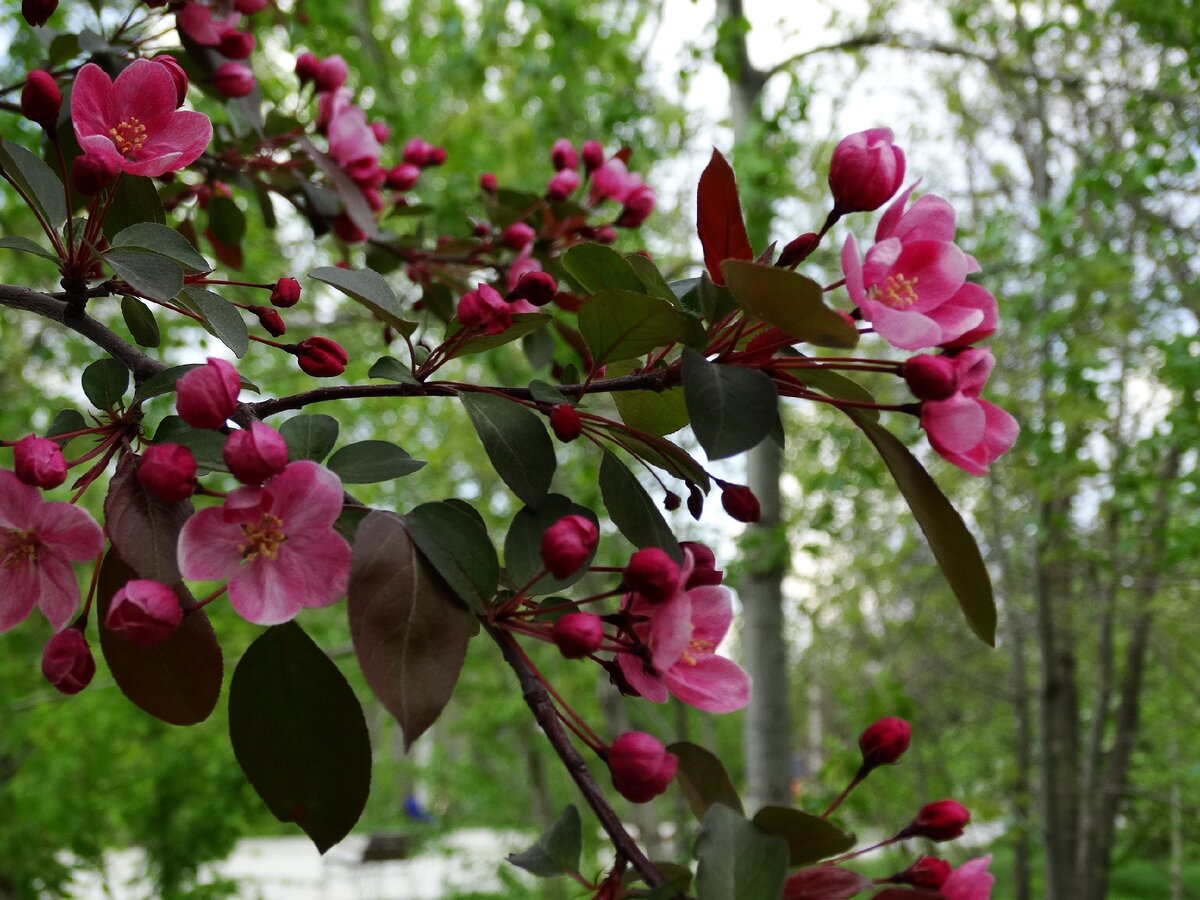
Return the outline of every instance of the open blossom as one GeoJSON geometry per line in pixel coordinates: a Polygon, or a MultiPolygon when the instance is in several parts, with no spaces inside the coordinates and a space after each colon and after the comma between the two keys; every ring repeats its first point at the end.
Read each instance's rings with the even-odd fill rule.
{"type": "Polygon", "coordinates": [[[990,855],[970,860],[952,871],[940,888],[941,895],[948,900],[990,900],[992,887],[996,878],[987,871],[992,858],[990,855]]]}
{"type": "Polygon", "coordinates": [[[971,474],[984,474],[992,462],[1011,448],[1019,433],[1019,425],[1008,412],[979,397],[995,362],[990,351],[980,348],[968,348],[949,358],[955,365],[958,390],[947,399],[923,401],[920,408],[920,418],[931,445],[943,458],[971,474]]]}
{"type": "Polygon", "coordinates": [[[347,591],[351,551],[347,543],[332,527],[341,512],[343,497],[340,479],[332,472],[310,461],[299,461],[289,465],[263,487],[245,487],[230,493],[223,506],[204,509],[187,520],[179,536],[178,551],[181,573],[185,578],[200,580],[227,580],[230,603],[242,617],[256,624],[271,625],[291,620],[301,609],[331,606],[347,591]]]}
{"type": "Polygon", "coordinates": [[[178,170],[192,163],[204,152],[212,138],[212,122],[202,113],[177,109],[177,89],[175,80],[165,67],[148,59],[138,59],[122,71],[114,82],[99,66],[90,63],[80,68],[71,96],[71,113],[76,137],[86,155],[101,158],[121,171],[140,176],[157,176],[178,170]]]}
{"type": "Polygon", "coordinates": [[[13,472],[0,469],[0,634],[25,620],[36,604],[56,631],[64,627],[78,606],[80,594],[72,563],[93,559],[103,550],[103,534],[99,526],[86,511],[68,503],[44,501],[37,489],[21,482],[13,472]]]}

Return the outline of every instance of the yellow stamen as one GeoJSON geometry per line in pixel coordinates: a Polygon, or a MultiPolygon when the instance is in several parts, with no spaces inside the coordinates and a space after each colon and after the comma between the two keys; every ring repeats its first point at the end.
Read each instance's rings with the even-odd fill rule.
{"type": "Polygon", "coordinates": [[[128,158],[135,155],[141,148],[147,137],[146,128],[137,117],[132,116],[118,123],[115,127],[111,128],[109,133],[120,153],[128,158]]]}
{"type": "Polygon", "coordinates": [[[686,665],[693,666],[697,665],[698,660],[692,654],[711,654],[715,647],[714,642],[696,639],[692,639],[679,659],[686,665]]]}
{"type": "Polygon", "coordinates": [[[6,554],[0,562],[0,567],[6,570],[13,570],[25,565],[36,564],[40,543],[36,534],[32,532],[9,531],[9,537],[12,542],[8,547],[6,554]]]}
{"type": "Polygon", "coordinates": [[[248,562],[259,556],[272,560],[276,558],[280,545],[287,539],[282,529],[283,521],[278,517],[265,512],[257,523],[242,525],[244,540],[240,547],[242,559],[248,562]]]}
{"type": "Polygon", "coordinates": [[[916,289],[918,279],[914,277],[910,278],[898,273],[889,276],[875,290],[875,299],[894,309],[903,310],[910,308],[918,299],[916,289]]]}

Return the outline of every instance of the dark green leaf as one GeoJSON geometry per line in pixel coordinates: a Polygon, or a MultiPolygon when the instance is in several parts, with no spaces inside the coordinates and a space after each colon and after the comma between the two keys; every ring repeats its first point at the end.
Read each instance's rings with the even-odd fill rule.
{"type": "Polygon", "coordinates": [[[790,270],[739,260],[727,260],[720,265],[727,284],[741,307],[761,320],[778,328],[798,340],[829,347],[854,348],[860,339],[857,330],[841,314],[824,305],[822,287],[811,279],[790,270]]]}
{"type": "Polygon", "coordinates": [[[506,856],[509,862],[539,877],[548,877],[571,873],[578,873],[582,848],[582,824],[578,810],[572,805],[568,805],[555,823],[527,850],[506,856]]]}
{"type": "Polygon", "coordinates": [[[66,221],[67,215],[64,186],[58,176],[37,156],[19,145],[7,140],[0,140],[0,167],[23,193],[52,228],[56,229],[66,221]]]}
{"type": "Polygon", "coordinates": [[[688,742],[678,742],[667,747],[668,752],[673,753],[678,759],[678,771],[676,779],[693,813],[698,819],[703,820],[710,806],[715,803],[722,803],[739,814],[743,815],[743,806],[728,774],[720,760],[712,753],[704,748],[688,742]]]}
{"type": "Polygon", "coordinates": [[[699,862],[696,879],[696,900],[779,900],[786,877],[788,862],[788,847],[785,839],[764,833],[739,814],[717,802],[709,808],[697,839],[696,856],[699,862]]]}
{"type": "Polygon", "coordinates": [[[113,249],[105,252],[104,259],[117,275],[139,293],[150,298],[164,301],[173,299],[184,287],[184,274],[177,262],[153,253],[113,249]]]}
{"type": "Polygon", "coordinates": [[[151,222],[144,222],[127,227],[113,237],[111,242],[113,247],[125,247],[145,250],[172,259],[187,271],[193,273],[204,273],[212,271],[212,267],[204,257],[198,253],[189,241],[176,230],[165,225],[151,222]]]}
{"type": "Polygon", "coordinates": [[[638,253],[626,254],[624,258],[633,269],[642,283],[645,292],[665,299],[678,306],[679,300],[671,286],[665,279],[653,261],[648,257],[638,253]]]}
{"type": "Polygon", "coordinates": [[[151,310],[141,301],[134,296],[125,295],[122,299],[121,308],[124,321],[136,343],[145,347],[158,347],[161,341],[159,328],[151,310]]]}
{"type": "Polygon", "coordinates": [[[392,357],[382,357],[373,364],[368,372],[368,377],[393,381],[394,382],[416,386],[419,383],[408,366],[392,357]]]}
{"type": "MultiPolygon", "coordinates": [[[[543,566],[540,551],[542,537],[547,528],[566,515],[580,515],[598,524],[595,513],[560,494],[549,494],[537,508],[525,507],[514,517],[505,539],[504,551],[506,568],[513,583],[518,586],[525,585],[543,566]]],[[[546,594],[564,590],[584,576],[595,554],[594,550],[577,571],[560,580],[547,573],[526,591],[531,595],[546,594]]]]}
{"type": "Polygon", "coordinates": [[[986,643],[994,646],[997,615],[990,579],[977,545],[961,517],[919,462],[898,439],[880,424],[856,409],[844,408],[843,412],[866,434],[891,472],[913,513],[973,632],[986,643]]]}
{"type": "MultiPolygon", "coordinates": [[[[630,428],[660,436],[674,433],[688,424],[689,419],[682,387],[676,387],[661,391],[644,390],[634,391],[615,391],[612,396],[622,420],[630,428]]],[[[606,378],[619,377],[630,373],[639,365],[631,360],[609,364],[606,374],[606,378]]]]}
{"type": "Polygon", "coordinates": [[[529,387],[530,392],[533,399],[540,403],[555,405],[568,402],[566,397],[553,386],[543,381],[536,379],[530,382],[529,387]]]}
{"type": "Polygon", "coordinates": [[[828,821],[789,807],[767,806],[755,813],[753,821],[756,826],[766,833],[779,836],[787,842],[789,854],[789,865],[796,866],[810,864],[847,851],[854,846],[856,839],[854,835],[843,832],[828,821]]]}
{"type": "Polygon", "coordinates": [[[56,414],[44,434],[45,438],[54,438],[60,435],[75,432],[87,428],[87,422],[81,413],[74,409],[63,409],[56,414]]]}
{"type": "Polygon", "coordinates": [[[161,224],[165,223],[165,213],[155,185],[152,179],[124,174],[119,178],[102,225],[103,232],[110,239],[128,227],[141,222],[155,222],[161,224]]]}
{"type": "Polygon", "coordinates": [[[15,235],[0,238],[0,249],[11,249],[36,255],[57,262],[57,256],[32,240],[22,236],[15,235]]]}
{"type": "Polygon", "coordinates": [[[486,529],[477,513],[468,506],[452,501],[420,504],[403,518],[409,534],[423,555],[454,592],[474,611],[482,612],[495,595],[499,580],[499,561],[486,529]]]}
{"type": "Polygon", "coordinates": [[[681,311],[664,299],[622,290],[605,290],[585,301],[578,311],[579,329],[597,364],[639,357],[655,349],[684,339],[688,332],[688,319],[681,311]]]}
{"type": "Polygon", "coordinates": [[[475,620],[415,546],[402,520],[393,514],[374,510],[360,522],[355,537],[348,595],[348,615],[353,644],[364,675],[373,692],[400,725],[407,749],[437,719],[450,697],[458,679],[470,638],[477,628],[475,620]]]}
{"type": "Polygon", "coordinates": [[[684,398],[693,431],[710,459],[722,459],[755,447],[769,434],[778,421],[778,399],[774,383],[762,371],[708,362],[699,354],[686,348],[683,352],[682,377],[684,398]]]}
{"type": "Polygon", "coordinates": [[[305,414],[295,416],[285,421],[279,430],[289,448],[289,461],[305,459],[321,462],[329,453],[336,442],[340,427],[338,421],[331,416],[320,414],[305,414]]]}
{"type": "Polygon", "coordinates": [[[593,294],[608,289],[621,290],[638,294],[644,294],[646,289],[632,265],[617,251],[599,243],[582,243],[569,248],[562,258],[562,265],[581,287],[593,294]]]}
{"type": "Polygon", "coordinates": [[[371,751],[365,719],[355,694],[337,667],[294,621],[269,628],[248,648],[234,671],[229,690],[229,722],[231,742],[240,767],[272,813],[281,821],[294,822],[306,832],[322,854],[348,834],[365,807],[370,785],[371,751]]]}
{"type": "Polygon", "coordinates": [[[188,305],[203,318],[209,331],[225,344],[238,358],[243,358],[248,348],[249,341],[247,328],[239,310],[219,295],[196,285],[190,285],[183,289],[182,299],[186,299],[188,305]]]}
{"type": "Polygon", "coordinates": [[[318,267],[308,273],[309,277],[319,280],[335,288],[365,306],[402,335],[409,335],[416,329],[416,324],[405,319],[403,307],[388,282],[378,273],[371,269],[350,270],[337,267],[318,267]]]}
{"type": "Polygon", "coordinates": [[[97,409],[106,410],[114,408],[119,402],[129,386],[129,372],[123,363],[111,358],[103,358],[87,366],[82,373],[82,387],[85,394],[97,409]]]}
{"type": "MultiPolygon", "coordinates": [[[[696,300],[700,313],[708,322],[713,323],[717,322],[735,309],[737,304],[731,292],[727,287],[715,284],[706,272],[700,277],[696,290],[696,300]]],[[[686,309],[691,307],[686,298],[682,301],[686,309]]]]}
{"type": "Polygon", "coordinates": [[[682,559],[682,552],[674,535],[654,502],[628,468],[612,454],[605,450],[602,461],[599,476],[601,494],[612,521],[624,536],[639,548],[654,546],[663,549],[677,559],[682,559]]]}
{"type": "Polygon", "coordinates": [[[355,484],[376,483],[408,475],[426,466],[425,461],[414,459],[401,448],[387,441],[369,440],[348,445],[341,448],[329,459],[327,466],[338,475],[344,483],[355,484]]]}
{"type": "Polygon", "coordinates": [[[245,236],[246,228],[246,220],[244,214],[232,198],[221,196],[215,196],[211,201],[208,208],[209,226],[214,234],[220,242],[231,247],[237,247],[245,236]]]}
{"type": "MultiPolygon", "coordinates": [[[[521,313],[513,316],[512,326],[502,332],[495,334],[483,334],[476,337],[466,339],[449,353],[447,358],[456,358],[493,349],[520,339],[538,330],[552,319],[549,315],[538,313],[521,313]]],[[[446,340],[462,330],[457,320],[452,320],[446,331],[446,340]]]]}
{"type": "Polygon", "coordinates": [[[539,416],[520,404],[502,397],[483,393],[465,393],[460,398],[491,461],[501,479],[527,505],[538,506],[548,491],[556,466],[556,460],[552,443],[539,416]]]}
{"type": "Polygon", "coordinates": [[[707,493],[710,487],[710,483],[707,473],[688,453],[669,441],[652,435],[639,436],[630,433],[614,425],[600,427],[616,437],[622,447],[646,463],[669,473],[680,480],[693,482],[707,493]]]}

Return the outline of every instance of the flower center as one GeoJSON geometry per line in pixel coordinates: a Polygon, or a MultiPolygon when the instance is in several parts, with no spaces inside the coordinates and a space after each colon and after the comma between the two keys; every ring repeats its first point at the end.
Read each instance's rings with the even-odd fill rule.
{"type": "Polygon", "coordinates": [[[711,654],[715,647],[714,642],[698,639],[692,639],[681,655],[680,661],[689,666],[695,666],[698,661],[694,654],[711,654]]]}
{"type": "Polygon", "coordinates": [[[40,542],[35,532],[8,531],[6,545],[0,549],[0,568],[10,571],[26,565],[36,564],[40,542]]]}
{"type": "Polygon", "coordinates": [[[244,539],[240,547],[242,560],[248,562],[260,556],[272,561],[277,557],[279,547],[286,539],[282,519],[269,513],[264,513],[257,523],[242,524],[244,539]]]}
{"type": "Polygon", "coordinates": [[[109,134],[122,156],[133,157],[141,148],[146,139],[146,128],[137,117],[131,116],[129,118],[120,122],[114,127],[110,129],[109,134]]]}
{"type": "Polygon", "coordinates": [[[918,279],[914,277],[910,278],[898,273],[888,276],[881,284],[876,286],[875,293],[876,299],[891,308],[899,310],[907,310],[918,300],[916,288],[918,279]]]}

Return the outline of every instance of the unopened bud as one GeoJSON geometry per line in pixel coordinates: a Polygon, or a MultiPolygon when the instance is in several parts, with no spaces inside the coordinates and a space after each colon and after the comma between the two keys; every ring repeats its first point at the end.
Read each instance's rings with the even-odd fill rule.
{"type": "Polygon", "coordinates": [[[582,159],[586,170],[589,173],[599,168],[604,162],[605,156],[603,148],[601,144],[594,140],[589,140],[584,143],[581,148],[582,159]]]}
{"type": "Polygon", "coordinates": [[[277,311],[271,307],[257,306],[251,306],[246,309],[257,317],[261,326],[271,335],[277,337],[286,333],[286,325],[277,311]]]}
{"type": "Polygon", "coordinates": [[[258,421],[253,421],[248,429],[234,431],[227,439],[222,451],[223,458],[229,470],[239,481],[249,485],[259,485],[285,468],[288,460],[288,448],[282,436],[272,428],[258,421]]]}
{"type": "Polygon", "coordinates": [[[703,493],[696,484],[688,482],[689,494],[687,502],[687,507],[689,512],[696,521],[700,520],[703,511],[705,498],[703,493]]]}
{"type": "Polygon", "coordinates": [[[655,208],[656,199],[653,190],[647,185],[638,185],[625,199],[623,208],[616,221],[617,226],[629,228],[635,228],[640,226],[655,208]]]}
{"type": "Polygon", "coordinates": [[[551,274],[544,271],[534,271],[523,274],[508,297],[510,301],[521,299],[526,300],[533,305],[539,307],[546,305],[553,299],[558,287],[557,283],[551,274]]]}
{"type": "Polygon", "coordinates": [[[62,101],[61,92],[54,77],[44,70],[36,69],[29,72],[20,96],[20,107],[22,116],[40,125],[48,131],[53,131],[56,127],[62,101]]]}
{"type": "Polygon", "coordinates": [[[240,379],[234,366],[224,360],[209,357],[205,365],[187,372],[177,383],[176,407],[180,416],[192,427],[215,429],[221,427],[237,407],[237,397],[240,390],[240,379]]]}
{"type": "Polygon", "coordinates": [[[64,483],[67,475],[67,465],[60,446],[54,441],[31,434],[16,442],[13,447],[15,475],[23,482],[47,491],[64,483]]]}
{"type": "Polygon", "coordinates": [[[569,197],[579,186],[581,179],[577,172],[572,168],[564,168],[557,172],[549,181],[546,193],[547,199],[553,202],[563,201],[569,197]]]}
{"type": "Polygon", "coordinates": [[[902,374],[914,396],[921,400],[946,400],[955,394],[958,389],[958,370],[952,359],[946,356],[929,354],[922,354],[909,358],[903,365],[902,374]]]}
{"type": "Polygon", "coordinates": [[[128,582],[114,595],[104,621],[105,628],[118,634],[131,643],[141,646],[154,646],[168,639],[178,628],[182,620],[183,612],[177,596],[168,585],[152,580],[136,579],[128,582]]]}
{"type": "Polygon", "coordinates": [[[314,77],[315,87],[318,92],[328,92],[335,91],[345,83],[348,77],[349,70],[348,65],[344,58],[336,54],[319,61],[314,77]]]}
{"type": "Polygon", "coordinates": [[[573,514],[561,518],[551,525],[543,534],[540,546],[540,553],[543,563],[555,578],[561,579],[576,572],[592,556],[598,542],[599,534],[596,524],[586,517],[573,514]]]}
{"type": "Polygon", "coordinates": [[[523,222],[516,222],[503,230],[500,235],[500,241],[506,246],[519,252],[532,241],[536,235],[535,229],[523,222]]]}
{"type": "Polygon", "coordinates": [[[952,868],[949,862],[939,858],[928,856],[921,856],[916,860],[905,870],[886,879],[886,883],[908,884],[923,890],[936,891],[940,889],[950,875],[952,868]]]}
{"type": "Polygon", "coordinates": [[[663,499],[663,507],[666,511],[671,512],[679,509],[682,504],[682,498],[674,492],[668,491],[663,499]]]}
{"type": "Polygon", "coordinates": [[[839,213],[868,212],[877,209],[895,194],[902,183],[905,171],[905,158],[901,149],[893,145],[893,132],[887,128],[877,128],[849,135],[841,140],[835,148],[830,165],[829,184],[835,200],[835,208],[839,213]]]}
{"type": "Polygon", "coordinates": [[[295,72],[299,80],[302,85],[314,80],[320,65],[320,60],[316,55],[308,51],[299,54],[296,61],[295,72]]]}
{"type": "Polygon", "coordinates": [[[255,89],[255,79],[251,70],[243,64],[235,62],[228,62],[218,67],[213,73],[212,80],[215,90],[223,97],[234,99],[249,95],[255,89]]]}
{"type": "Polygon", "coordinates": [[[574,169],[578,166],[578,157],[572,144],[567,138],[560,138],[553,143],[551,151],[551,160],[555,170],[574,169]]]}
{"type": "Polygon", "coordinates": [[[234,0],[234,6],[236,10],[244,15],[253,15],[265,8],[268,4],[269,0],[234,0]]]}
{"type": "Polygon", "coordinates": [[[776,264],[777,267],[792,267],[804,261],[817,248],[821,238],[815,233],[809,232],[796,237],[785,246],[776,264]]]}
{"type": "Polygon", "coordinates": [[[885,717],[870,725],[859,737],[859,746],[864,758],[858,776],[863,777],[877,766],[896,763],[909,747],[911,736],[911,728],[908,722],[896,717],[885,717]]]}
{"type": "Polygon", "coordinates": [[[731,517],[738,521],[746,523],[754,523],[759,521],[761,517],[761,509],[757,497],[749,487],[737,485],[725,485],[722,490],[721,501],[724,508],[731,517]]]}
{"type": "Polygon", "coordinates": [[[316,335],[286,349],[296,356],[299,367],[306,373],[315,377],[334,377],[343,373],[348,362],[348,355],[342,347],[331,339],[316,335]]]}
{"type": "Polygon", "coordinates": [[[495,193],[498,187],[498,183],[497,178],[494,173],[487,172],[481,175],[479,181],[481,190],[487,193],[495,193]]]}
{"type": "Polygon", "coordinates": [[[302,289],[297,279],[290,277],[285,277],[278,280],[272,290],[270,297],[270,303],[274,306],[280,308],[289,308],[293,306],[299,301],[302,289]]]}
{"type": "Polygon", "coordinates": [[[408,191],[417,184],[422,171],[419,166],[409,163],[401,163],[387,172],[386,181],[389,188],[400,191],[408,191]]]}
{"type": "Polygon", "coordinates": [[[255,39],[252,34],[231,29],[222,34],[217,48],[222,55],[230,59],[241,60],[249,58],[253,52],[255,45],[255,39]]]}
{"type": "Polygon", "coordinates": [[[675,776],[678,766],[678,759],[672,754],[668,753],[662,743],[652,736],[643,732],[628,732],[615,739],[608,750],[607,761],[612,777],[613,785],[622,796],[634,803],[644,803],[663,793],[675,776]]]}
{"type": "Polygon", "coordinates": [[[902,839],[912,837],[924,837],[937,842],[952,840],[960,836],[970,819],[969,811],[961,804],[956,801],[947,799],[925,805],[911,823],[899,833],[898,837],[902,839]]]}
{"type": "Polygon", "coordinates": [[[88,154],[83,154],[74,160],[71,173],[72,187],[76,192],[90,196],[98,194],[114,182],[119,172],[116,162],[108,157],[88,154]]]}
{"type": "Polygon", "coordinates": [[[22,0],[21,8],[22,16],[31,27],[40,27],[45,25],[49,18],[58,7],[58,0],[22,0]]]}
{"type": "Polygon", "coordinates": [[[79,693],[90,683],[95,673],[96,665],[83,633],[73,627],[53,635],[45,646],[42,658],[42,671],[46,680],[59,691],[68,695],[79,693]]]}
{"type": "Polygon", "coordinates": [[[680,570],[678,564],[664,551],[658,548],[653,547],[641,549],[635,552],[624,570],[624,584],[626,588],[639,594],[652,603],[660,603],[672,597],[679,588],[680,570]]]}
{"type": "Polygon", "coordinates": [[[716,569],[715,553],[706,545],[696,542],[685,541],[680,544],[681,549],[690,552],[693,560],[693,568],[685,586],[685,590],[700,586],[720,585],[723,580],[723,572],[716,569]]]}
{"type": "Polygon", "coordinates": [[[549,419],[552,429],[559,440],[565,443],[570,442],[578,438],[582,432],[582,425],[579,415],[570,404],[564,403],[554,406],[549,415],[549,419]]]}
{"type": "Polygon", "coordinates": [[[139,460],[136,474],[139,482],[161,500],[170,503],[179,503],[191,496],[195,491],[197,466],[194,456],[186,446],[173,443],[161,443],[149,446],[139,460]]]}
{"type": "Polygon", "coordinates": [[[572,659],[583,658],[597,651],[603,643],[604,633],[601,617],[591,613],[577,612],[563,615],[556,621],[552,631],[552,640],[565,658],[572,659]]]}

